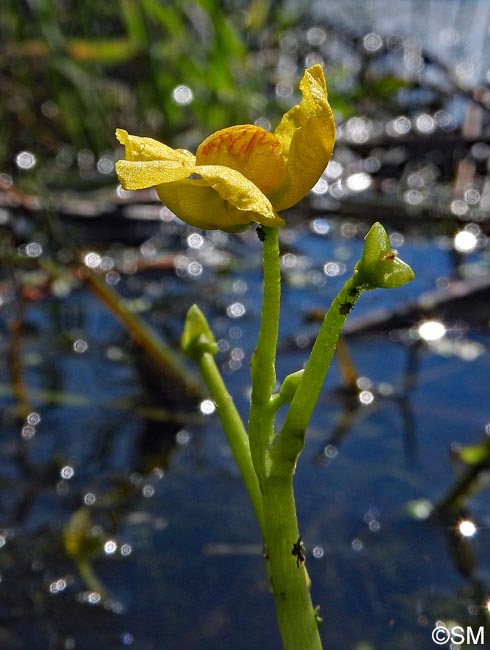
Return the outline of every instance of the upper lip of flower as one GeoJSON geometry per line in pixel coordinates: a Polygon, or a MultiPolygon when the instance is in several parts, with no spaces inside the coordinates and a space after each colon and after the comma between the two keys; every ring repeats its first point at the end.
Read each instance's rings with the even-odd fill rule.
{"type": "Polygon", "coordinates": [[[311,189],[323,172],[331,155],[335,139],[335,123],[327,98],[326,86],[322,67],[317,64],[306,70],[300,84],[302,100],[285,114],[273,133],[254,125],[242,125],[229,127],[212,134],[199,145],[195,156],[189,152],[172,148],[155,140],[131,135],[121,129],[116,130],[117,139],[125,146],[125,159],[116,162],[116,171],[124,189],[140,189],[155,186],[160,197],[175,214],[192,225],[204,228],[218,228],[231,231],[242,229],[254,221],[267,226],[284,225],[284,220],[276,213],[295,204],[311,189]]]}

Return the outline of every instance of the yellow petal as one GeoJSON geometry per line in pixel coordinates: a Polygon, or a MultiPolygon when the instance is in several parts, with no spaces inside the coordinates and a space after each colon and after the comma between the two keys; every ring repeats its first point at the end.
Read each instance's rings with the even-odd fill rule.
{"type": "Polygon", "coordinates": [[[152,138],[135,136],[128,134],[124,129],[116,129],[116,136],[119,142],[125,146],[125,159],[129,161],[171,160],[180,161],[184,164],[194,165],[195,158],[192,153],[182,150],[175,150],[160,142],[152,138]]]}
{"type": "Polygon", "coordinates": [[[183,161],[179,160],[155,160],[141,161],[120,160],[116,162],[115,168],[119,181],[124,189],[129,190],[135,190],[153,187],[161,183],[179,181],[184,179],[191,174],[194,169],[194,164],[183,165],[183,161]]]}
{"type": "Polygon", "coordinates": [[[276,210],[285,209],[299,201],[315,184],[323,172],[330,158],[335,143],[335,121],[327,97],[327,92],[324,74],[321,65],[317,64],[306,70],[299,86],[303,97],[300,103],[290,109],[283,117],[274,134],[281,143],[287,163],[288,184],[275,196],[271,197],[276,210]]]}
{"type": "Polygon", "coordinates": [[[239,232],[246,229],[250,223],[255,220],[256,216],[246,212],[240,211],[224,201],[216,192],[209,187],[195,186],[189,186],[176,182],[158,186],[156,189],[160,199],[171,211],[188,224],[203,229],[217,229],[229,232],[239,232]]]}
{"type": "Polygon", "coordinates": [[[218,165],[230,168],[237,171],[250,180],[267,196],[275,192],[286,181],[286,167],[280,142],[273,133],[254,125],[240,125],[223,129],[212,134],[199,145],[196,154],[196,165],[218,165]]]}
{"type": "Polygon", "coordinates": [[[243,229],[248,223],[255,222],[269,226],[284,225],[284,221],[277,215],[267,197],[249,180],[235,170],[217,165],[195,166],[191,175],[179,182],[158,185],[156,189],[163,202],[180,218],[190,224],[201,228],[226,230],[231,232],[243,229]]]}
{"type": "Polygon", "coordinates": [[[124,189],[141,189],[155,186],[160,199],[182,220],[192,225],[202,228],[230,230],[243,229],[248,223],[255,222],[270,226],[284,225],[284,221],[277,215],[268,199],[251,181],[235,170],[217,165],[204,165],[192,167],[183,167],[174,161],[155,160],[146,162],[140,161],[117,161],[115,170],[124,189]]]}

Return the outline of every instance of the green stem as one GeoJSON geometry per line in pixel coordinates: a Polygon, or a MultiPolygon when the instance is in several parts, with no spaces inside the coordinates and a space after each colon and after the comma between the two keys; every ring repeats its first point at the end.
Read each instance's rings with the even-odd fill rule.
{"type": "Polygon", "coordinates": [[[249,435],[252,458],[261,487],[268,472],[267,463],[267,450],[274,433],[273,424],[274,415],[270,405],[271,396],[276,382],[275,363],[279,325],[281,288],[279,247],[277,229],[264,227],[263,256],[263,267],[264,271],[263,288],[262,316],[257,345],[252,357],[251,365],[252,392],[249,419],[249,435]]]}
{"type": "Polygon", "coordinates": [[[271,448],[272,474],[288,475],[294,472],[298,456],[304,445],[305,433],[321,390],[335,350],[340,333],[347,317],[363,290],[351,277],[345,284],[333,302],[324,319],[302,377],[299,383],[289,409],[281,432],[274,439],[271,448]]]}
{"type": "Polygon", "coordinates": [[[264,537],[267,565],[274,597],[277,618],[284,650],[321,650],[322,646],[319,634],[316,614],[311,600],[310,589],[310,580],[304,564],[292,553],[294,545],[299,542],[299,536],[292,480],[291,476],[271,477],[266,480],[263,493],[265,521],[265,532],[264,537]]]}
{"type": "Polygon", "coordinates": [[[264,228],[263,261],[264,270],[262,316],[257,345],[251,361],[252,393],[249,420],[249,435],[251,454],[262,492],[264,515],[263,537],[269,575],[274,596],[278,623],[285,650],[322,650],[317,624],[309,590],[309,578],[304,566],[292,552],[294,544],[298,542],[299,536],[292,480],[292,475],[280,477],[270,477],[269,449],[274,435],[274,417],[275,409],[271,407],[271,397],[276,381],[275,366],[280,310],[280,262],[277,229],[264,228]]]}
{"type": "Polygon", "coordinates": [[[212,354],[205,351],[197,360],[201,374],[212,399],[216,405],[219,418],[225,433],[234,458],[244,482],[250,498],[258,521],[262,531],[264,530],[264,520],[262,496],[258,480],[253,466],[248,437],[244,425],[231,396],[228,391],[212,354]]]}

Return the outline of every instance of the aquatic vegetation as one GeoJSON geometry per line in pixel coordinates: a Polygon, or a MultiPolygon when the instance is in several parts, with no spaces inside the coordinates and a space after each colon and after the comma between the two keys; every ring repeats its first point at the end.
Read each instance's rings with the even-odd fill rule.
{"type": "Polygon", "coordinates": [[[232,127],[215,133],[201,144],[195,157],[184,150],[174,150],[152,139],[129,136],[126,131],[118,130],[118,138],[125,146],[125,160],[116,163],[116,170],[123,187],[130,190],[155,186],[160,198],[183,220],[195,226],[232,231],[244,229],[251,222],[259,223],[258,235],[263,247],[264,276],[262,317],[257,345],[251,361],[252,388],[248,426],[244,424],[222,378],[214,358],[218,349],[213,333],[204,315],[196,305],[189,308],[181,341],[183,350],[196,362],[215,405],[234,457],[249,494],[263,536],[264,554],[275,603],[278,622],[285,650],[320,650],[322,646],[318,630],[320,618],[319,607],[313,607],[310,592],[310,580],[305,566],[306,552],[298,526],[293,486],[296,464],[304,445],[307,428],[346,319],[361,294],[368,289],[399,287],[414,278],[412,269],[399,259],[383,227],[377,222],[367,234],[362,258],[328,310],[305,368],[287,377],[277,394],[275,368],[280,312],[281,278],[278,232],[275,226],[284,224],[275,211],[290,207],[311,189],[324,170],[333,149],[335,131],[322,68],[316,65],[305,71],[300,87],[304,99],[285,114],[273,135],[253,125],[232,127]],[[280,431],[274,427],[277,408],[286,403],[290,404],[280,431]]]}

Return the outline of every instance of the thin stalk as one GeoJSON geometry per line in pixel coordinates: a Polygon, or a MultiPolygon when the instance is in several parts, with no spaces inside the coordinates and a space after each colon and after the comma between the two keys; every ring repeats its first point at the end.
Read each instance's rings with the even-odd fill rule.
{"type": "Polygon", "coordinates": [[[264,482],[267,472],[267,450],[273,435],[273,412],[269,407],[270,400],[276,381],[275,364],[279,325],[281,286],[279,247],[277,229],[263,227],[263,267],[264,271],[263,288],[262,316],[257,345],[252,357],[251,365],[252,392],[249,419],[249,431],[250,445],[254,466],[261,486],[264,482]]]}
{"type": "Polygon", "coordinates": [[[234,458],[246,487],[261,529],[264,530],[264,520],[262,496],[258,480],[253,466],[248,436],[243,423],[232,398],[228,391],[212,354],[204,352],[197,360],[202,377],[217,408],[217,412],[224,430],[234,458]]]}
{"type": "Polygon", "coordinates": [[[287,475],[294,471],[298,456],[304,445],[305,433],[328,371],[342,329],[347,317],[363,290],[350,278],[345,284],[333,302],[324,319],[302,377],[290,406],[281,432],[275,438],[271,448],[272,472],[287,475]]]}

